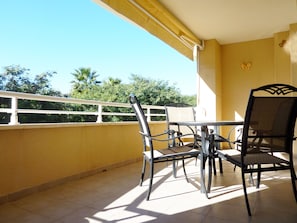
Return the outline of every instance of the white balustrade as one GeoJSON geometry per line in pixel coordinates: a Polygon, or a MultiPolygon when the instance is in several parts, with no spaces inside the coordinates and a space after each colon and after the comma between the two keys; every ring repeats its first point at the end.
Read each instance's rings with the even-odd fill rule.
{"type": "MultiPolygon", "coordinates": [[[[63,97],[49,96],[33,94],[15,92],[5,91],[0,91],[0,98],[7,98],[11,100],[11,108],[3,108],[3,105],[0,104],[0,113],[6,113],[10,114],[10,120],[9,125],[17,125],[21,124],[18,119],[18,114],[54,114],[59,115],[63,114],[88,115],[93,115],[97,116],[96,123],[102,123],[102,116],[135,116],[133,112],[129,113],[111,112],[103,112],[104,106],[113,107],[131,108],[130,104],[126,103],[106,102],[99,101],[95,100],[90,100],[70,98],[63,97]],[[83,105],[93,105],[97,106],[97,111],[80,111],[52,110],[30,109],[18,108],[18,103],[20,99],[39,101],[41,102],[45,101],[50,102],[65,103],[83,105]]],[[[142,106],[147,112],[147,118],[149,122],[153,119],[150,117],[165,117],[165,112],[163,106],[144,105],[142,106]],[[160,114],[155,113],[151,113],[151,109],[157,110],[161,110],[160,114]]]]}

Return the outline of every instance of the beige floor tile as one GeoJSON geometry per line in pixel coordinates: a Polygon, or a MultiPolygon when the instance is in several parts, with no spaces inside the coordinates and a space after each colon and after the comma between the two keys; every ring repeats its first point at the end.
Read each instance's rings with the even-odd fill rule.
{"type": "Polygon", "coordinates": [[[70,223],[129,222],[161,222],[214,223],[237,222],[242,223],[273,222],[296,222],[297,216],[297,205],[294,198],[289,175],[287,172],[265,173],[259,190],[249,185],[249,198],[253,214],[252,218],[247,215],[241,181],[240,169],[233,170],[233,166],[224,162],[224,173],[213,177],[212,190],[208,200],[200,190],[199,167],[193,161],[187,162],[188,184],[179,165],[177,178],[173,178],[171,163],[157,165],[150,202],[145,200],[148,186],[147,177],[142,187],[138,186],[141,166],[141,162],[101,173],[78,180],[72,181],[55,187],[0,206],[0,222],[61,223],[70,223]]]}

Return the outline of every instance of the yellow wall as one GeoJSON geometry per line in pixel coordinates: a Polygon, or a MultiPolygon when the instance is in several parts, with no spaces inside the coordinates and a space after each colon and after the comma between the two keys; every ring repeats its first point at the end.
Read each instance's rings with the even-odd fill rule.
{"type": "Polygon", "coordinates": [[[250,89],[266,84],[275,82],[274,73],[274,45],[273,39],[265,39],[261,40],[226,45],[222,46],[222,83],[223,87],[222,92],[223,99],[222,114],[222,119],[233,120],[236,118],[236,112],[243,118],[250,90],[250,89]],[[249,70],[247,67],[249,63],[251,64],[249,70]]]}
{"type": "MultiPolygon", "coordinates": [[[[243,117],[250,89],[266,84],[273,83],[279,83],[296,84],[297,76],[295,68],[296,64],[291,63],[289,55],[284,50],[281,43],[289,37],[289,31],[276,33],[273,38],[231,44],[221,45],[215,40],[206,41],[204,50],[200,52],[199,59],[199,64],[198,77],[199,81],[198,92],[198,104],[207,109],[206,114],[212,114],[207,117],[214,119],[236,119],[235,112],[243,117]]],[[[290,25],[292,31],[296,33],[297,24],[290,25]]]]}
{"type": "Polygon", "coordinates": [[[231,44],[221,45],[215,40],[209,40],[205,42],[205,48],[199,53],[198,70],[198,105],[206,109],[207,119],[228,120],[243,120],[250,90],[265,84],[278,83],[284,83],[297,86],[297,64],[291,63],[289,55],[285,52],[281,43],[288,39],[290,33],[295,33],[297,29],[297,24],[292,24],[289,31],[277,33],[271,38],[231,44]]]}
{"type": "MultiPolygon", "coordinates": [[[[296,62],[292,63],[291,64],[291,75],[292,83],[295,85],[293,86],[297,86],[297,64],[296,59],[297,58],[292,59],[296,62]]],[[[297,32],[297,23],[295,24],[291,24],[290,27],[290,35],[296,34],[297,32]]],[[[296,53],[295,56],[296,57],[296,53]]]]}
{"type": "MultiPolygon", "coordinates": [[[[127,123],[105,124],[69,125],[58,125],[54,126],[46,125],[9,127],[0,127],[0,140],[1,144],[0,151],[0,202],[13,199],[13,197],[17,197],[67,180],[80,177],[110,168],[115,167],[142,159],[142,143],[137,123],[127,123]]],[[[165,123],[151,123],[151,128],[152,132],[164,132],[166,125],[165,123]]]]}
{"type": "Polygon", "coordinates": [[[221,76],[221,48],[219,44],[216,40],[209,40],[211,41],[206,41],[205,46],[205,50],[201,51],[199,57],[198,80],[198,90],[197,95],[198,105],[206,109],[206,119],[213,120],[221,118],[221,92],[222,87],[221,76]]]}

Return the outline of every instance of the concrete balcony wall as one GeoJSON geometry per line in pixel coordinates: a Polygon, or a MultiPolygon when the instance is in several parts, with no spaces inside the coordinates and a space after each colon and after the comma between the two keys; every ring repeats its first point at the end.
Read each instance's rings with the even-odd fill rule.
{"type": "MultiPolygon", "coordinates": [[[[0,149],[0,203],[18,198],[30,193],[50,187],[70,180],[79,178],[96,173],[137,161],[142,159],[142,141],[139,132],[138,122],[130,122],[128,123],[74,124],[36,125],[8,126],[0,126],[0,140],[1,144],[0,149]]],[[[163,132],[166,128],[165,122],[150,123],[152,132],[163,132]]]]}

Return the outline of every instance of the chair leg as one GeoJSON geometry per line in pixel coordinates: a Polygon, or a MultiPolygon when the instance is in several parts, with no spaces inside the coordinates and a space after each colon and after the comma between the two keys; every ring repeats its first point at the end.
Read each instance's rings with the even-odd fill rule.
{"type": "Polygon", "coordinates": [[[178,164],[176,160],[174,160],[172,161],[173,171],[173,175],[175,179],[177,176],[177,172],[176,174],[177,170],[177,164],[178,164]]]}
{"type": "Polygon", "coordinates": [[[260,170],[261,166],[262,165],[258,164],[257,180],[256,188],[258,189],[260,186],[261,178],[261,174],[260,170]]]}
{"type": "Polygon", "coordinates": [[[152,160],[150,163],[150,177],[149,188],[147,194],[146,200],[149,200],[152,188],[153,181],[154,169],[154,164],[152,160]]]}
{"type": "Polygon", "coordinates": [[[291,174],[291,178],[294,195],[296,203],[297,201],[297,196],[296,181],[296,174],[294,168],[291,168],[290,170],[291,174]]]}
{"type": "Polygon", "coordinates": [[[211,188],[212,178],[212,163],[214,159],[214,157],[208,157],[209,161],[208,160],[209,167],[208,180],[207,193],[209,193],[211,188]]]}
{"type": "Polygon", "coordinates": [[[219,158],[219,165],[221,175],[223,172],[223,167],[222,160],[223,159],[219,158]]]}
{"type": "Polygon", "coordinates": [[[242,170],[242,181],[244,193],[246,206],[248,213],[249,216],[251,216],[251,212],[249,203],[248,198],[246,186],[245,177],[243,167],[242,170]]]}
{"type": "MultiPolygon", "coordinates": [[[[221,175],[223,173],[223,169],[222,160],[221,158],[218,158],[219,162],[219,167],[221,175]]],[[[216,175],[216,163],[214,157],[213,159],[213,167],[214,175],[216,175]]]]}
{"type": "Polygon", "coordinates": [[[215,176],[216,174],[216,167],[215,158],[213,156],[212,160],[213,164],[213,170],[215,176]]]}
{"type": "Polygon", "coordinates": [[[251,172],[250,175],[250,184],[254,186],[255,186],[254,180],[253,177],[253,172],[251,172]]]}
{"type": "Polygon", "coordinates": [[[235,164],[233,170],[235,173],[236,167],[236,165],[235,164]]]}
{"type": "Polygon", "coordinates": [[[200,154],[200,170],[201,186],[201,193],[205,193],[205,194],[208,199],[208,194],[206,189],[205,178],[205,170],[206,158],[202,155],[204,154],[200,154]]]}
{"type": "Polygon", "coordinates": [[[293,176],[296,181],[297,179],[295,169],[293,167],[293,176]]]}
{"type": "Polygon", "coordinates": [[[146,166],[146,162],[145,158],[143,158],[143,162],[141,176],[140,181],[140,185],[141,187],[144,179],[144,178],[146,166]]]}
{"type": "Polygon", "coordinates": [[[189,182],[188,179],[185,167],[185,162],[183,158],[182,161],[182,162],[184,174],[187,181],[188,182],[189,182]]]}

